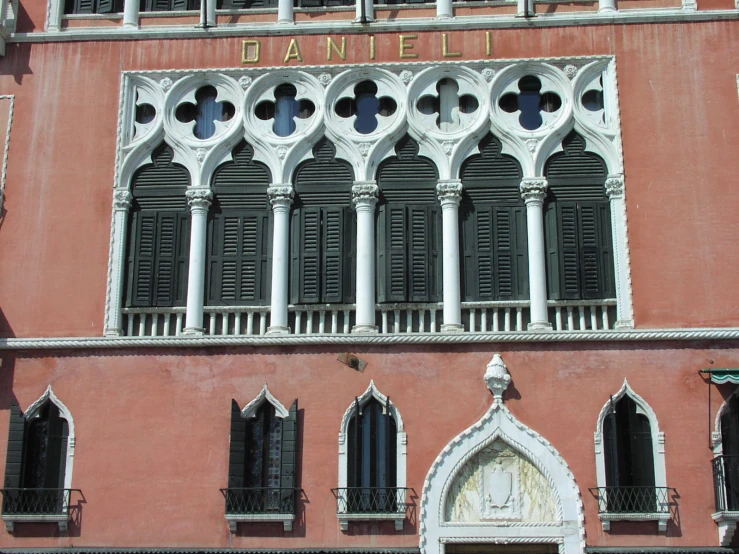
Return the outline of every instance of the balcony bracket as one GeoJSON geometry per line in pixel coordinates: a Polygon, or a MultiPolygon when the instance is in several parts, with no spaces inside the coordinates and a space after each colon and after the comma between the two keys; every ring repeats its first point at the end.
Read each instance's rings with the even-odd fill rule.
{"type": "Polygon", "coordinates": [[[402,513],[375,513],[347,514],[337,514],[341,531],[345,532],[349,530],[349,523],[352,521],[394,521],[396,531],[402,531],[404,527],[404,522],[406,517],[405,512],[402,513]]]}
{"type": "Polygon", "coordinates": [[[658,532],[666,533],[667,529],[667,525],[670,518],[670,514],[665,512],[645,513],[641,512],[631,513],[614,513],[604,512],[599,514],[599,518],[601,519],[603,531],[610,531],[610,527],[611,521],[657,521],[658,525],[658,532]]]}
{"type": "Polygon", "coordinates": [[[258,522],[268,523],[282,522],[284,531],[289,532],[293,531],[293,522],[295,518],[294,514],[277,514],[268,513],[264,514],[226,514],[225,518],[226,518],[231,533],[237,533],[238,524],[242,522],[258,522]]]}
{"type": "Polygon", "coordinates": [[[7,533],[13,533],[15,528],[15,523],[57,523],[58,526],[61,533],[66,533],[68,529],[69,515],[67,514],[55,514],[51,515],[37,514],[28,514],[24,515],[3,515],[2,518],[5,522],[7,533]]]}
{"type": "Polygon", "coordinates": [[[739,511],[722,511],[712,514],[713,521],[717,522],[720,545],[723,547],[729,546],[733,537],[739,518],[739,511]]]}

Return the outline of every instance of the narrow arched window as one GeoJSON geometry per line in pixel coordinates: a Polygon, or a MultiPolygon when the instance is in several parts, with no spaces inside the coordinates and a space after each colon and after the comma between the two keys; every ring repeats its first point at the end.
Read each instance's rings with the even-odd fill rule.
{"type": "Polygon", "coordinates": [[[397,504],[395,486],[397,486],[396,449],[397,426],[392,416],[388,399],[384,405],[373,397],[362,406],[356,399],[354,412],[348,428],[347,504],[350,512],[396,512],[397,504]]]}
{"type": "Polygon", "coordinates": [[[716,483],[717,510],[739,510],[739,398],[735,393],[728,401],[728,405],[720,417],[722,456],[714,460],[714,477],[721,477],[716,483]]]}
{"type": "Polygon", "coordinates": [[[652,435],[649,419],[639,409],[636,403],[627,395],[625,395],[612,406],[611,411],[603,421],[603,438],[605,454],[606,485],[610,490],[608,497],[608,512],[656,512],[655,480],[652,435]]]}
{"type": "Polygon", "coordinates": [[[441,300],[441,212],[436,197],[436,187],[438,180],[438,168],[428,159],[418,155],[419,145],[407,134],[396,145],[396,156],[388,159],[379,166],[377,178],[380,194],[377,253],[378,257],[378,302],[437,302],[441,300]]]}

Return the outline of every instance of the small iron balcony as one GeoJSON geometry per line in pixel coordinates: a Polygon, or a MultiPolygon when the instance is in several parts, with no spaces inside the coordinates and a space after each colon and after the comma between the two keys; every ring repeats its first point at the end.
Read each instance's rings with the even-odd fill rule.
{"type": "Polygon", "coordinates": [[[232,488],[220,489],[225,499],[225,516],[232,532],[236,532],[238,522],[282,522],[286,531],[292,531],[292,523],[295,518],[296,495],[299,489],[291,488],[250,487],[246,488],[232,488]]]}
{"type": "Polygon", "coordinates": [[[347,530],[349,521],[378,520],[394,520],[396,530],[402,530],[408,506],[406,499],[408,488],[390,487],[348,487],[332,489],[337,501],[337,516],[340,522],[342,530],[347,530]]]}
{"type": "Polygon", "coordinates": [[[70,497],[72,492],[82,492],[77,489],[25,488],[8,488],[0,490],[3,496],[2,509],[2,518],[5,522],[8,531],[13,532],[15,522],[56,522],[62,531],[66,531],[69,518],[70,497]]]}
{"type": "Polygon", "coordinates": [[[671,515],[670,504],[670,495],[676,492],[674,488],[666,487],[634,486],[613,486],[607,487],[590,488],[590,492],[598,499],[599,515],[605,531],[610,530],[610,522],[622,520],[633,521],[644,521],[657,520],[660,531],[665,532],[671,515]]]}

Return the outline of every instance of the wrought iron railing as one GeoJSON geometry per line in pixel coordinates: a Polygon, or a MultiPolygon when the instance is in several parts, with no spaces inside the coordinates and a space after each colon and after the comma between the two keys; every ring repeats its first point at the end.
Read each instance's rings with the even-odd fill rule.
{"type": "Polygon", "coordinates": [[[266,514],[295,514],[295,506],[297,489],[291,488],[251,487],[249,488],[234,488],[220,489],[225,498],[225,510],[227,515],[266,514]]]}
{"type": "Polygon", "coordinates": [[[3,496],[2,509],[3,516],[22,515],[63,515],[68,513],[71,493],[75,491],[79,492],[78,489],[23,488],[22,488],[8,488],[0,490],[3,496]]]}
{"type": "Polygon", "coordinates": [[[716,511],[735,511],[739,510],[739,456],[718,456],[712,460],[716,511]]]}
{"type": "Polygon", "coordinates": [[[370,488],[366,487],[350,487],[331,489],[337,500],[337,514],[392,514],[405,513],[407,508],[406,495],[407,488],[389,487],[370,488]]]}
{"type": "Polygon", "coordinates": [[[670,495],[675,489],[667,487],[629,486],[613,486],[609,487],[590,488],[591,493],[598,499],[599,513],[609,513],[613,514],[624,513],[670,513],[670,495]]]}

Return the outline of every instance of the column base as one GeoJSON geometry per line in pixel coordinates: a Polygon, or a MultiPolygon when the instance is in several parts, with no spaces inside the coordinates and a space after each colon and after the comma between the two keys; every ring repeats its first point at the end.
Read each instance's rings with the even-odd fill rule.
{"type": "Polygon", "coordinates": [[[615,322],[614,327],[615,330],[630,330],[634,328],[634,324],[633,320],[619,320],[615,322]]]}
{"type": "Polygon", "coordinates": [[[378,334],[379,330],[377,326],[375,325],[361,324],[357,324],[352,328],[351,333],[354,334],[378,334]]]}
{"type": "Polygon", "coordinates": [[[294,25],[295,23],[295,21],[291,19],[278,19],[277,23],[279,24],[290,25],[294,25]]]}
{"type": "Polygon", "coordinates": [[[532,322],[527,325],[527,331],[534,332],[552,332],[552,327],[551,323],[547,322],[532,322]]]}
{"type": "Polygon", "coordinates": [[[608,6],[610,7],[607,7],[599,8],[598,13],[601,14],[617,14],[618,10],[614,7],[608,6]]]}
{"type": "Polygon", "coordinates": [[[267,335],[286,335],[290,334],[289,326],[270,326],[267,330],[267,335]]]}
{"type": "Polygon", "coordinates": [[[440,20],[444,20],[453,19],[454,17],[453,15],[449,14],[440,14],[435,17],[435,19],[440,20]]]}
{"type": "Polygon", "coordinates": [[[187,327],[183,330],[182,335],[185,336],[203,336],[206,329],[202,328],[187,327]]]}
{"type": "Polygon", "coordinates": [[[136,31],[139,27],[139,24],[137,23],[125,22],[123,24],[123,28],[126,29],[136,29],[136,31]]]}
{"type": "Polygon", "coordinates": [[[105,328],[104,336],[109,337],[118,337],[123,335],[123,330],[120,328],[107,328],[106,330],[105,328]]]}
{"type": "Polygon", "coordinates": [[[446,333],[464,333],[464,326],[459,323],[446,323],[441,325],[441,332],[446,333]]]}

